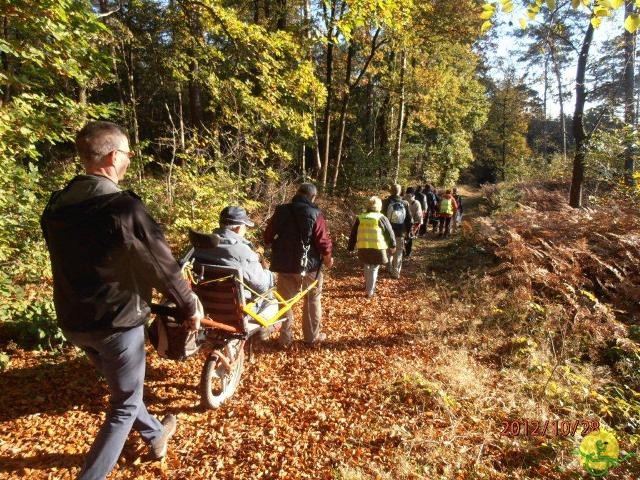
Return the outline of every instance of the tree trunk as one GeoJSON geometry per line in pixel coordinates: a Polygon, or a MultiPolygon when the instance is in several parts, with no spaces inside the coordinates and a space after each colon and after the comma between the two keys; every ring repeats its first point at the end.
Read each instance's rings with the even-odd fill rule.
{"type": "Polygon", "coordinates": [[[183,152],[185,149],[185,127],[183,113],[182,85],[180,83],[177,90],[178,104],[179,126],[179,135],[180,147],[183,152]]]}
{"type": "Polygon", "coordinates": [[[264,14],[266,21],[267,23],[271,17],[271,11],[270,4],[270,0],[263,0],[264,14]]]}
{"type": "MultiPolygon", "coordinates": [[[[305,38],[306,38],[309,44],[307,55],[307,60],[313,63],[313,43],[311,40],[311,26],[310,13],[311,9],[310,0],[304,0],[303,5],[304,25],[303,29],[305,38]]],[[[318,173],[320,173],[322,166],[319,137],[318,132],[318,127],[316,106],[314,104],[312,107],[313,130],[314,138],[315,162],[315,167],[318,173]]]]}
{"type": "MultiPolygon", "coordinates": [[[[7,80],[7,83],[3,85],[4,94],[2,95],[1,106],[9,102],[11,97],[11,86],[10,81],[7,80]]],[[[8,79],[10,76],[10,71],[11,67],[8,55],[5,52],[1,52],[2,66],[5,73],[8,79]]],[[[9,27],[7,17],[3,15],[2,24],[2,33],[4,39],[8,40],[9,34],[9,27]]]]}
{"type": "Polygon", "coordinates": [[[551,50],[552,60],[557,84],[559,100],[560,114],[562,137],[563,159],[566,164],[567,154],[567,141],[566,120],[564,112],[564,106],[563,93],[562,78],[560,66],[559,62],[555,54],[554,48],[552,45],[551,50]]]}
{"type": "MultiPolygon", "coordinates": [[[[505,181],[505,174],[507,162],[506,158],[507,158],[506,132],[506,122],[507,114],[506,110],[507,98],[506,94],[503,98],[502,110],[502,117],[501,148],[501,180],[505,181]]],[[[508,87],[506,92],[508,96],[508,87]]]]}
{"type": "MultiPolygon", "coordinates": [[[[125,104],[121,81],[118,71],[117,62],[117,58],[116,49],[112,41],[110,49],[111,51],[112,64],[113,72],[115,80],[115,84],[118,95],[119,102],[122,109],[124,110],[125,104]]],[[[100,13],[106,13],[109,11],[108,6],[106,0],[100,0],[100,13]]],[[[103,17],[103,22],[106,22],[106,17],[103,17]]]]}
{"type": "Polygon", "coordinates": [[[277,30],[285,30],[287,26],[287,0],[277,0],[277,19],[276,26],[277,30]]]}
{"type": "Polygon", "coordinates": [[[374,153],[377,152],[377,156],[383,156],[387,152],[390,141],[389,136],[389,130],[387,127],[389,124],[388,119],[390,115],[391,103],[391,96],[389,90],[384,90],[384,97],[379,108],[379,112],[376,119],[377,124],[375,130],[378,139],[374,141],[375,148],[374,153]]]}
{"type": "Polygon", "coordinates": [[[303,181],[306,181],[307,177],[306,168],[306,146],[304,142],[302,143],[301,154],[301,169],[303,181]]]}
{"type": "Polygon", "coordinates": [[[543,126],[542,130],[543,138],[543,157],[548,163],[548,134],[547,111],[547,107],[549,84],[548,75],[548,71],[549,67],[548,64],[549,60],[548,55],[545,55],[544,60],[544,70],[543,77],[544,81],[543,104],[543,126]]]}
{"type": "Polygon", "coordinates": [[[331,113],[331,101],[333,94],[333,54],[334,42],[333,35],[336,4],[333,0],[331,3],[331,12],[328,24],[327,52],[326,59],[325,85],[327,92],[326,102],[323,119],[324,131],[324,148],[322,164],[322,188],[326,190],[330,149],[331,113]]]}
{"type": "Polygon", "coordinates": [[[584,178],[585,162],[587,151],[587,139],[584,127],[584,120],[583,116],[586,97],[585,88],[585,74],[589,51],[593,37],[594,28],[591,22],[589,23],[578,59],[576,78],[576,98],[573,122],[573,132],[575,140],[575,154],[573,166],[573,171],[569,202],[571,207],[578,208],[582,207],[582,194],[584,178]]]}
{"type": "Polygon", "coordinates": [[[196,128],[199,132],[203,124],[202,117],[202,112],[201,89],[197,77],[199,67],[197,61],[193,60],[190,65],[190,74],[191,72],[189,83],[189,100],[190,118],[192,126],[196,128]]]}
{"type": "MultiPolygon", "coordinates": [[[[625,137],[625,150],[624,154],[625,164],[625,180],[628,186],[634,186],[634,176],[635,156],[634,141],[630,131],[635,131],[635,117],[636,117],[634,96],[635,72],[635,58],[636,36],[635,32],[630,34],[625,28],[624,35],[624,58],[625,62],[624,77],[624,121],[628,131],[625,137]]],[[[632,14],[634,10],[634,0],[625,0],[625,18],[632,14]]]]}
{"type": "Polygon", "coordinates": [[[368,151],[372,153],[375,148],[375,135],[376,119],[374,115],[375,108],[374,103],[374,95],[373,80],[371,75],[367,75],[367,79],[366,98],[367,96],[365,119],[365,141],[368,151]]]}
{"type": "Polygon", "coordinates": [[[330,134],[331,128],[330,124],[331,104],[331,100],[333,93],[332,82],[333,44],[329,43],[327,50],[327,69],[325,83],[327,91],[326,101],[323,119],[324,131],[324,149],[322,163],[322,186],[325,190],[327,183],[327,179],[329,159],[330,149],[330,134]]]}
{"type": "Polygon", "coordinates": [[[137,100],[135,87],[135,83],[133,53],[133,47],[129,42],[128,61],[128,77],[129,97],[130,103],[133,134],[132,142],[134,147],[140,143],[139,136],[139,129],[136,104],[137,104],[137,100]]]}
{"type": "Polygon", "coordinates": [[[372,36],[370,52],[366,59],[364,64],[354,82],[351,84],[351,77],[353,58],[355,51],[354,43],[350,43],[348,50],[345,83],[345,91],[342,102],[340,117],[340,128],[338,150],[336,160],[336,164],[332,184],[332,188],[336,187],[342,155],[346,125],[346,113],[353,89],[357,88],[360,82],[367,71],[370,64],[377,50],[383,44],[377,42],[381,30],[379,27],[372,36]]]}
{"type": "Polygon", "coordinates": [[[341,104],[339,127],[339,136],[334,173],[332,181],[332,188],[335,189],[337,184],[337,179],[338,179],[346,127],[346,114],[351,92],[351,76],[353,57],[355,48],[352,43],[349,43],[346,65],[346,70],[344,92],[341,104]]]}
{"type": "Polygon", "coordinates": [[[398,117],[395,153],[395,157],[394,182],[397,182],[400,171],[401,157],[402,135],[404,122],[405,106],[405,84],[406,62],[406,51],[403,50],[401,54],[400,86],[400,103],[398,117]]]}

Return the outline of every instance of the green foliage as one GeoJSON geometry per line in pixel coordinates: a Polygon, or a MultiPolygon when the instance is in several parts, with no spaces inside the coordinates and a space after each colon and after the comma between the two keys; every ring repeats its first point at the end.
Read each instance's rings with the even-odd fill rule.
{"type": "Polygon", "coordinates": [[[485,184],[481,186],[483,198],[486,202],[486,206],[489,214],[504,213],[512,212],[516,210],[519,202],[523,197],[523,192],[514,185],[505,185],[499,186],[495,184],[485,184]]]}
{"type": "Polygon", "coordinates": [[[39,301],[29,302],[23,301],[13,305],[12,319],[2,322],[2,329],[5,336],[24,348],[41,350],[45,349],[49,350],[56,349],[67,342],[57,323],[53,302],[48,298],[39,301]]]}
{"type": "Polygon", "coordinates": [[[473,161],[473,155],[470,147],[474,132],[478,131],[485,122],[489,105],[486,99],[484,87],[480,84],[475,75],[477,57],[464,46],[458,44],[444,48],[439,44],[415,65],[415,78],[412,87],[415,97],[411,101],[413,108],[407,134],[408,138],[404,153],[405,163],[410,166],[409,174],[435,183],[441,186],[451,186],[458,180],[460,170],[468,166],[473,161]]]}
{"type": "Polygon", "coordinates": [[[474,152],[478,163],[488,169],[488,180],[494,181],[501,180],[511,180],[519,178],[527,167],[532,155],[527,143],[526,135],[528,130],[530,99],[531,92],[521,81],[515,78],[514,72],[508,72],[507,77],[491,91],[491,105],[486,123],[482,129],[477,132],[474,141],[474,152]]]}
{"type": "Polygon", "coordinates": [[[105,106],[93,105],[76,101],[80,90],[98,86],[100,78],[109,78],[108,58],[101,53],[97,44],[106,34],[103,24],[94,16],[86,2],[78,0],[46,0],[39,2],[17,0],[0,6],[0,12],[6,20],[5,34],[0,40],[0,51],[3,55],[5,68],[0,71],[0,92],[4,98],[3,107],[0,111],[0,156],[11,158],[39,158],[38,145],[59,143],[70,139],[72,133],[83,123],[87,116],[95,117],[107,115],[109,111],[105,106]]]}
{"type": "Polygon", "coordinates": [[[270,32],[260,25],[252,25],[241,20],[233,9],[226,8],[217,0],[195,1],[185,0],[176,3],[174,9],[168,8],[168,27],[174,31],[173,41],[168,47],[166,62],[176,82],[190,81],[199,84],[207,94],[209,111],[216,113],[210,134],[214,139],[217,159],[226,154],[232,154],[228,161],[242,161],[246,167],[266,164],[288,163],[291,159],[291,144],[312,137],[311,120],[311,107],[320,108],[324,101],[324,89],[314,73],[314,67],[293,35],[284,31],[270,32]],[[200,41],[205,35],[210,41],[200,41]]]}
{"type": "Polygon", "coordinates": [[[181,164],[166,167],[161,179],[147,175],[141,179],[125,181],[124,185],[130,186],[142,197],[154,217],[163,227],[171,244],[181,249],[186,248],[188,228],[203,231],[211,231],[218,226],[219,212],[228,204],[243,205],[250,213],[261,204],[249,198],[248,193],[252,184],[264,180],[258,177],[239,177],[229,170],[223,162],[214,160],[202,154],[207,149],[200,145],[191,144],[185,153],[180,155],[181,164]]]}
{"type": "Polygon", "coordinates": [[[84,103],[77,100],[80,90],[87,91],[101,83],[95,79],[108,78],[108,59],[99,51],[98,42],[108,34],[86,2],[77,0],[47,0],[36,2],[18,0],[0,4],[0,12],[7,23],[0,44],[4,61],[0,76],[0,93],[3,99],[0,111],[0,170],[4,173],[0,179],[0,265],[0,322],[16,321],[20,327],[16,329],[17,338],[29,345],[41,346],[58,344],[62,339],[55,325],[50,293],[41,281],[49,276],[48,256],[40,233],[39,216],[48,197],[49,187],[56,183],[57,175],[45,176],[37,165],[47,148],[71,140],[75,131],[90,117],[107,116],[112,110],[109,106],[84,103]]]}
{"type": "Polygon", "coordinates": [[[590,178],[597,182],[606,182],[614,185],[622,177],[622,173],[624,169],[624,160],[625,144],[630,142],[637,145],[640,140],[640,133],[634,131],[634,129],[629,127],[620,127],[622,128],[602,129],[595,130],[590,140],[589,147],[590,146],[586,169],[590,178]]]}

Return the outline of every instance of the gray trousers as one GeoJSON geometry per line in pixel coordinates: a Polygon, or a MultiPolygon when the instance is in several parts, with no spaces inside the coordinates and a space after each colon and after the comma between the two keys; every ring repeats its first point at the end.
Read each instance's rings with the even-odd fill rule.
{"type": "MultiPolygon", "coordinates": [[[[301,300],[303,303],[303,333],[305,342],[310,343],[316,341],[320,332],[322,315],[321,300],[323,281],[323,276],[321,271],[318,276],[318,285],[314,288],[301,300]]],[[[306,289],[316,278],[316,272],[310,272],[304,277],[299,274],[287,273],[279,273],[277,280],[277,291],[284,299],[289,299],[296,295],[301,289],[306,289]]],[[[283,322],[280,334],[280,341],[287,343],[293,340],[293,311],[292,309],[287,312],[287,319],[283,322]]]]}
{"type": "Polygon", "coordinates": [[[364,264],[364,268],[365,286],[367,294],[371,297],[374,293],[378,274],[379,265],[364,264]]]}
{"type": "Polygon", "coordinates": [[[404,235],[395,235],[396,243],[396,249],[394,253],[390,258],[388,265],[388,269],[392,277],[399,278],[401,273],[402,263],[404,252],[404,235]]]}
{"type": "Polygon", "coordinates": [[[145,442],[151,443],[162,434],[162,424],[153,416],[149,414],[143,402],[143,388],[145,369],[144,327],[140,326],[128,330],[99,332],[64,332],[67,339],[84,351],[97,369],[105,378],[110,390],[110,408],[96,438],[89,451],[78,480],[104,480],[115,465],[131,429],[138,431],[145,442]]]}

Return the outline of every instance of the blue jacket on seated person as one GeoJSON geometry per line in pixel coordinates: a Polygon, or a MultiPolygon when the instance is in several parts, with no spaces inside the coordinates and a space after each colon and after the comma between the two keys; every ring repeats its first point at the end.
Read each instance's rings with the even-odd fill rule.
{"type": "MultiPolygon", "coordinates": [[[[275,285],[274,274],[262,266],[259,255],[254,251],[253,246],[244,236],[246,230],[245,226],[253,226],[254,224],[249,218],[243,208],[231,206],[226,208],[221,212],[220,222],[221,226],[212,232],[212,247],[199,247],[195,248],[194,257],[197,262],[237,268],[241,268],[243,273],[243,281],[252,289],[261,294],[266,292],[275,285]]],[[[254,296],[245,289],[245,294],[248,299],[254,296]]]]}

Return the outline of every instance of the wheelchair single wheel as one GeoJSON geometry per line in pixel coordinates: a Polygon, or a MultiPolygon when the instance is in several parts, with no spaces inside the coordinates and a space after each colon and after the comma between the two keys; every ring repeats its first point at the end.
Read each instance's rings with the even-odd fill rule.
{"type": "Polygon", "coordinates": [[[202,372],[200,385],[202,405],[207,408],[214,409],[219,407],[229,398],[233,395],[238,386],[243,369],[244,363],[244,341],[236,340],[230,340],[220,352],[214,352],[210,354],[205,362],[202,372]],[[224,358],[221,357],[220,353],[224,354],[224,358]]]}

